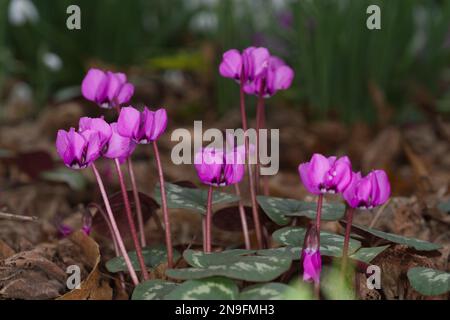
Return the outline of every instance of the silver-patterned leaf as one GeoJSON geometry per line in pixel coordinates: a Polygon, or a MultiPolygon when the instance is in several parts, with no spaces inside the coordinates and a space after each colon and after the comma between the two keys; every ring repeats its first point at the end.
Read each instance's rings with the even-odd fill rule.
{"type": "MultiPolygon", "coordinates": [[[[165,185],[168,208],[179,209],[188,209],[202,214],[206,214],[206,204],[208,191],[204,189],[188,188],[165,182],[165,185]]],[[[225,193],[214,190],[212,204],[220,204],[234,202],[238,201],[240,199],[235,195],[225,193]]],[[[154,191],[156,201],[161,205],[161,197],[160,186],[158,183],[154,191]]]]}
{"type": "Polygon", "coordinates": [[[177,287],[176,283],[160,280],[147,280],[137,285],[134,290],[132,296],[131,300],[162,300],[168,294],[177,287]]]}
{"type": "Polygon", "coordinates": [[[166,300],[233,300],[238,298],[238,288],[235,282],[229,279],[221,277],[212,277],[210,278],[187,281],[178,286],[165,297],[166,300]]]}
{"type": "Polygon", "coordinates": [[[402,236],[385,232],[379,230],[373,229],[366,227],[357,225],[353,225],[352,227],[360,229],[373,235],[391,242],[399,244],[406,245],[420,251],[431,251],[440,249],[442,246],[438,244],[431,243],[423,240],[413,238],[409,238],[402,236]]]}
{"type": "MultiPolygon", "coordinates": [[[[289,223],[290,217],[297,216],[306,217],[310,219],[315,219],[316,215],[317,205],[315,202],[308,202],[292,199],[279,198],[275,197],[258,196],[257,198],[258,202],[268,217],[278,225],[283,226],[289,223]]],[[[336,221],[342,219],[345,213],[345,205],[340,203],[323,203],[321,215],[322,220],[336,221]]]]}
{"type": "Polygon", "coordinates": [[[407,275],[410,283],[415,290],[421,294],[429,296],[440,295],[450,291],[450,273],[434,269],[422,267],[416,267],[408,270],[407,275]]]}
{"type": "Polygon", "coordinates": [[[294,292],[293,288],[285,284],[273,282],[274,283],[259,284],[247,287],[240,293],[239,298],[241,300],[283,300],[288,294],[292,294],[294,292]]]}
{"type": "Polygon", "coordinates": [[[373,247],[361,248],[350,256],[350,258],[356,260],[361,261],[366,263],[370,263],[375,257],[385,250],[391,246],[389,245],[384,245],[386,246],[373,247]]]}
{"type": "Polygon", "coordinates": [[[206,253],[202,251],[188,250],[183,251],[183,257],[192,267],[203,268],[212,265],[218,265],[226,263],[230,261],[230,259],[236,258],[236,256],[238,260],[240,256],[251,254],[256,252],[255,250],[237,249],[230,250],[226,250],[222,252],[206,253]]]}
{"type": "MultiPolygon", "coordinates": [[[[306,229],[297,227],[286,227],[273,232],[273,239],[279,243],[284,245],[296,247],[302,247],[306,231],[306,229]]],[[[344,239],[341,235],[331,233],[323,231],[321,231],[320,236],[320,250],[322,255],[338,257],[342,257],[342,251],[343,247],[344,239]]],[[[349,253],[353,253],[359,248],[361,247],[361,243],[354,239],[350,239],[349,246],[349,253]]]]}
{"type": "MultiPolygon", "coordinates": [[[[142,253],[144,258],[145,265],[149,267],[149,268],[153,268],[167,261],[167,253],[165,245],[158,245],[142,249],[142,253]]],[[[122,256],[119,256],[107,261],[106,266],[107,270],[113,273],[120,272],[124,272],[129,271],[122,256]]],[[[140,265],[138,261],[137,256],[135,251],[129,251],[128,254],[131,261],[133,267],[136,271],[140,271],[140,265]]],[[[180,259],[180,254],[177,250],[173,250],[174,260],[180,259]]]]}
{"type": "Polygon", "coordinates": [[[289,269],[291,265],[291,259],[286,257],[276,256],[235,256],[230,258],[226,261],[220,261],[220,263],[215,265],[209,265],[204,268],[196,268],[170,269],[166,271],[166,275],[172,278],[181,280],[198,279],[215,276],[222,276],[234,279],[252,282],[265,282],[274,280],[289,269]]]}

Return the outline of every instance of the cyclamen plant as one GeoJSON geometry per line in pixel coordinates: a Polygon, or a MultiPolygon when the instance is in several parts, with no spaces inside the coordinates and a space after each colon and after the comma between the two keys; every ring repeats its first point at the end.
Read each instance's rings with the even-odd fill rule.
{"type": "MultiPolygon", "coordinates": [[[[272,56],[267,48],[259,47],[248,47],[241,53],[235,49],[231,49],[225,52],[219,67],[220,74],[224,77],[233,79],[240,85],[240,110],[243,130],[247,131],[248,127],[245,106],[245,94],[256,94],[258,97],[258,102],[256,119],[257,121],[256,129],[258,134],[260,128],[264,125],[264,98],[274,95],[276,91],[289,88],[292,82],[294,74],[293,70],[284,64],[282,60],[276,57],[272,56]]],[[[253,175],[253,169],[248,160],[249,148],[248,136],[246,137],[245,143],[247,166],[253,217],[258,245],[259,249],[263,247],[264,243],[256,198],[259,187],[259,161],[257,152],[257,161],[255,177],[253,175]]],[[[264,193],[268,195],[268,181],[264,178],[264,193]]],[[[258,139],[256,144],[259,145],[258,139]]]]}

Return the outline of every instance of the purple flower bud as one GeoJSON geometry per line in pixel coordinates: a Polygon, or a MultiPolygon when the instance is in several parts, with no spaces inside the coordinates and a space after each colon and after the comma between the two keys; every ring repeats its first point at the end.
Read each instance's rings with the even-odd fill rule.
{"type": "Polygon", "coordinates": [[[241,181],[244,174],[244,165],[239,152],[233,151],[226,153],[222,149],[208,148],[204,148],[195,154],[194,164],[201,182],[208,185],[219,186],[225,186],[237,183],[241,181]]]}
{"type": "Polygon", "coordinates": [[[231,78],[239,82],[243,80],[244,82],[253,81],[263,73],[267,67],[269,57],[270,57],[269,51],[265,48],[261,47],[258,48],[254,47],[249,47],[244,50],[242,54],[237,50],[233,49],[224,52],[222,61],[219,67],[219,71],[222,76],[227,78],[231,78]]]}
{"type": "Polygon", "coordinates": [[[322,266],[319,244],[319,237],[316,225],[312,224],[309,228],[305,236],[305,240],[304,247],[302,251],[302,255],[301,260],[303,264],[303,280],[308,282],[313,280],[316,284],[320,282],[321,264],[322,266]]]}
{"type": "Polygon", "coordinates": [[[374,207],[384,204],[388,199],[390,195],[390,184],[386,173],[382,170],[376,170],[371,172],[366,176],[362,178],[361,173],[353,173],[351,182],[343,194],[344,199],[345,199],[351,208],[370,209],[374,207]]]}
{"type": "Polygon", "coordinates": [[[101,142],[102,140],[98,131],[91,130],[87,130],[80,133],[76,132],[74,128],[71,128],[68,132],[64,130],[59,130],[57,136],[56,144],[57,152],[67,167],[75,169],[82,169],[87,167],[101,155],[101,151],[103,146],[101,142]]]}
{"type": "Polygon", "coordinates": [[[62,223],[58,225],[58,229],[59,235],[61,238],[65,238],[69,236],[69,235],[73,233],[73,228],[65,224],[62,223]]]}
{"type": "Polygon", "coordinates": [[[82,82],[82,93],[85,98],[96,103],[101,107],[106,108],[111,108],[116,105],[120,105],[129,102],[134,93],[134,86],[127,82],[127,78],[125,74],[121,73],[105,72],[98,69],[90,69],[82,82]]]}
{"type": "Polygon", "coordinates": [[[308,191],[316,195],[326,193],[341,193],[348,187],[352,179],[351,163],[348,157],[342,157],[338,159],[335,157],[331,157],[327,158],[320,154],[314,154],[309,162],[300,164],[298,169],[302,182],[308,191]]]}
{"type": "Polygon", "coordinates": [[[132,153],[135,149],[136,145],[130,138],[120,135],[117,128],[117,123],[111,123],[110,125],[112,132],[112,134],[106,146],[106,150],[104,154],[105,157],[111,159],[119,159],[120,162],[122,162],[128,158],[132,153]]]}
{"type": "Polygon", "coordinates": [[[132,139],[139,144],[147,144],[157,140],[164,132],[167,126],[168,119],[166,110],[162,108],[156,111],[152,111],[145,107],[143,112],[140,112],[131,106],[129,107],[122,108],[119,117],[117,126],[119,134],[132,139]]]}

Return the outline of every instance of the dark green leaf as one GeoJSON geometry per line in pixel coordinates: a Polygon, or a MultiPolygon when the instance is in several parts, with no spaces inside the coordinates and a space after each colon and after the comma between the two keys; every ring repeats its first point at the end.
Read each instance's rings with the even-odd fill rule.
{"type": "Polygon", "coordinates": [[[389,248],[389,244],[385,246],[373,247],[365,248],[361,248],[350,256],[352,259],[364,262],[369,263],[378,255],[386,249],[389,248]]]}
{"type": "MultiPolygon", "coordinates": [[[[273,239],[279,243],[289,246],[298,247],[302,247],[306,231],[306,229],[297,227],[286,227],[273,232],[273,239]]],[[[321,231],[320,236],[320,250],[323,255],[339,257],[342,256],[342,250],[344,241],[344,237],[340,235],[321,231]]],[[[355,251],[361,247],[361,243],[354,239],[350,239],[349,246],[349,254],[355,251]]]]}
{"type": "Polygon", "coordinates": [[[165,297],[165,299],[172,300],[233,300],[238,298],[238,287],[234,281],[226,278],[218,277],[213,277],[205,279],[187,281],[178,286],[165,297]]]}
{"type": "MultiPolygon", "coordinates": [[[[165,186],[167,199],[167,204],[169,208],[178,209],[188,209],[202,214],[206,214],[206,204],[208,191],[204,189],[188,188],[165,182],[165,186]]],[[[239,201],[239,197],[231,194],[220,192],[214,189],[213,196],[213,204],[220,204],[239,201]]],[[[158,184],[155,188],[155,198],[158,203],[161,204],[161,198],[160,185],[158,184]]]]}
{"type": "MultiPolygon", "coordinates": [[[[315,202],[306,202],[298,200],[263,196],[258,196],[257,198],[258,202],[264,211],[272,221],[282,226],[287,224],[292,216],[301,217],[306,217],[310,219],[315,219],[316,215],[317,205],[315,202]]],[[[324,203],[322,206],[322,212],[321,214],[322,220],[336,221],[342,219],[345,213],[345,205],[340,203],[324,203]]]]}
{"type": "Polygon", "coordinates": [[[240,293],[239,298],[241,300],[281,300],[285,299],[286,295],[290,293],[293,294],[294,291],[292,287],[282,283],[268,283],[264,284],[259,284],[247,287],[240,293]]]}
{"type": "Polygon", "coordinates": [[[234,279],[255,282],[267,282],[275,279],[288,270],[291,264],[291,259],[285,257],[269,256],[232,256],[226,261],[220,261],[220,263],[215,265],[209,265],[205,268],[170,269],[166,271],[167,276],[176,279],[186,280],[191,279],[200,279],[213,276],[222,276],[234,279]]]}
{"type": "Polygon", "coordinates": [[[413,238],[409,238],[394,234],[384,232],[379,230],[373,229],[367,227],[356,225],[354,225],[351,227],[360,229],[373,235],[391,242],[399,244],[406,245],[420,251],[431,251],[440,249],[442,246],[438,244],[431,243],[426,241],[413,238]]]}
{"type": "Polygon", "coordinates": [[[178,286],[175,283],[161,280],[148,280],[141,283],[137,286],[135,288],[132,295],[132,300],[161,300],[168,294],[178,286]]]}
{"type": "MultiPolygon", "coordinates": [[[[166,248],[164,245],[159,245],[146,248],[142,251],[145,263],[149,268],[153,268],[167,261],[167,257],[166,248]]],[[[124,260],[122,256],[116,257],[110,260],[106,263],[106,267],[108,271],[113,273],[125,271],[128,271],[124,260]]],[[[140,271],[140,266],[137,259],[136,252],[131,250],[128,254],[133,266],[136,271],[140,271]]],[[[180,259],[179,251],[173,250],[174,260],[180,259]]]]}
{"type": "Polygon", "coordinates": [[[415,290],[421,294],[429,296],[440,295],[450,291],[450,273],[434,269],[422,267],[416,267],[408,270],[407,275],[410,283],[415,290]]]}

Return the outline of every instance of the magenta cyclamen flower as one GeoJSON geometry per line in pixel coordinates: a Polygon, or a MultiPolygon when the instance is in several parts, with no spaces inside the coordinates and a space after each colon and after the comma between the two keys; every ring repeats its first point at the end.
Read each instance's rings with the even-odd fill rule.
{"type": "Polygon", "coordinates": [[[132,153],[136,147],[136,143],[129,138],[123,136],[119,134],[118,130],[117,123],[111,123],[110,125],[112,132],[112,134],[107,144],[106,150],[104,154],[105,157],[111,159],[117,159],[121,162],[125,161],[132,153]]]}
{"type": "Polygon", "coordinates": [[[388,199],[390,195],[390,184],[386,173],[382,170],[376,170],[371,172],[366,176],[362,178],[361,173],[353,173],[351,183],[343,194],[344,199],[345,199],[350,207],[354,208],[369,209],[384,204],[388,199]]]}
{"type": "Polygon", "coordinates": [[[103,108],[110,108],[129,102],[134,93],[134,86],[127,82],[127,78],[125,74],[121,73],[114,73],[109,71],[105,72],[98,69],[90,69],[83,80],[81,88],[83,96],[87,99],[94,102],[103,108]]]}
{"type": "Polygon", "coordinates": [[[302,181],[307,190],[312,193],[317,195],[325,193],[339,193],[344,191],[351,182],[352,178],[351,164],[349,158],[345,156],[338,159],[337,157],[331,157],[327,158],[320,154],[314,154],[309,162],[300,164],[298,169],[302,181]]]}
{"type": "Polygon", "coordinates": [[[122,136],[130,138],[138,144],[147,144],[157,140],[164,132],[167,126],[168,119],[166,110],[162,108],[156,111],[152,111],[145,107],[143,112],[140,112],[136,109],[130,106],[121,109],[117,125],[118,131],[122,136]]]}
{"type": "Polygon", "coordinates": [[[283,60],[275,56],[271,56],[268,60],[268,66],[260,76],[253,81],[248,83],[244,87],[244,91],[248,94],[258,95],[262,94],[263,97],[268,98],[274,95],[277,91],[282,90],[286,90],[291,86],[294,76],[294,71],[288,66],[287,66],[283,60]]]}
{"type": "Polygon", "coordinates": [[[57,136],[56,145],[57,151],[66,166],[75,169],[82,169],[87,167],[94,161],[100,157],[103,146],[104,148],[103,140],[98,132],[93,130],[87,130],[80,133],[76,132],[74,128],[71,128],[68,132],[64,130],[59,130],[57,136]]]}
{"type": "Polygon", "coordinates": [[[302,255],[301,259],[303,264],[303,281],[314,281],[315,283],[319,283],[322,264],[319,245],[319,238],[316,225],[312,225],[308,231],[305,240],[304,248],[302,251],[302,255]]]}
{"type": "Polygon", "coordinates": [[[241,157],[241,153],[237,151],[231,151],[227,153],[220,149],[212,148],[204,148],[196,153],[194,162],[197,173],[202,183],[214,186],[225,186],[237,183],[241,181],[244,175],[244,162],[241,157]]]}
{"type": "Polygon", "coordinates": [[[219,67],[219,71],[222,76],[227,78],[231,78],[239,82],[243,79],[243,82],[253,81],[263,73],[267,66],[270,55],[268,49],[261,47],[248,47],[241,54],[238,50],[234,49],[229,50],[224,53],[222,61],[219,67]]]}

